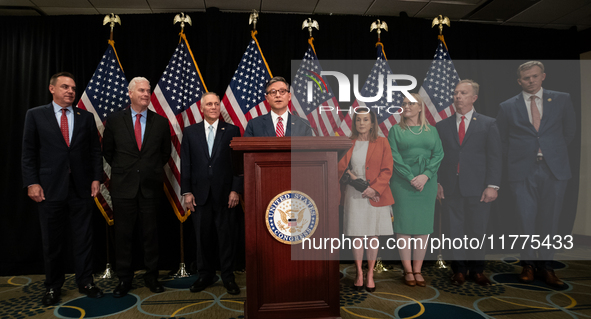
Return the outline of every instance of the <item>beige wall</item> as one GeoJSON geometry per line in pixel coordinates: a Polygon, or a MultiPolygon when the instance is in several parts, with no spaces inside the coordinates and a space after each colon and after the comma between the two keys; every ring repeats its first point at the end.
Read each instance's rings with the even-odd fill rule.
{"type": "Polygon", "coordinates": [[[591,236],[591,157],[591,127],[585,123],[591,123],[591,51],[581,54],[581,109],[581,154],[580,171],[579,194],[578,200],[577,213],[573,230],[573,234],[591,236]]]}

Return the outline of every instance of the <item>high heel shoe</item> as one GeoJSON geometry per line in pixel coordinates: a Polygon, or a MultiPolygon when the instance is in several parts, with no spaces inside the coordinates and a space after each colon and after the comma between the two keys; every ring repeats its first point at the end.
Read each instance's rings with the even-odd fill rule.
{"type": "Polygon", "coordinates": [[[413,274],[413,278],[414,278],[414,276],[413,272],[405,272],[405,274],[403,278],[404,279],[404,283],[409,286],[414,287],[416,284],[417,286],[417,281],[413,279],[413,280],[408,280],[406,279],[406,275],[411,274],[413,274]]]}
{"type": "Polygon", "coordinates": [[[355,292],[356,291],[360,292],[364,290],[364,285],[359,286],[353,285],[352,288],[355,292]]]}
{"type": "MultiPolygon", "coordinates": [[[[424,280],[421,281],[417,280],[416,281],[416,285],[422,287],[426,287],[426,284],[424,280]]],[[[413,275],[420,275],[422,276],[421,272],[413,272],[413,275]]]]}
{"type": "Polygon", "coordinates": [[[364,284],[362,282],[362,285],[360,286],[355,285],[355,280],[352,287],[353,290],[356,291],[360,292],[364,290],[365,288],[364,284]]]}

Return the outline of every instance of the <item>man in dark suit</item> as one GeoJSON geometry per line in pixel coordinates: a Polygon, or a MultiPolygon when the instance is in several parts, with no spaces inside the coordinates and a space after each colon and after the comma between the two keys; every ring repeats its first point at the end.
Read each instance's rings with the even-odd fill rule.
{"type": "Polygon", "coordinates": [[[190,292],[200,292],[215,282],[215,242],[217,242],[220,260],[222,281],[229,294],[236,295],[240,293],[240,289],[235,282],[233,270],[234,254],[236,250],[236,223],[235,208],[239,201],[239,195],[242,191],[243,179],[240,175],[240,159],[232,151],[229,144],[234,137],[240,137],[239,127],[219,121],[220,111],[220,99],[216,93],[208,92],[201,98],[201,107],[204,117],[204,121],[187,127],[184,131],[181,147],[181,189],[185,208],[193,211],[192,217],[195,229],[197,248],[197,264],[200,278],[190,287],[190,292]]]}
{"type": "MultiPolygon", "coordinates": [[[[523,90],[520,94],[501,103],[497,120],[503,146],[503,153],[507,161],[509,186],[515,197],[517,214],[522,226],[522,235],[538,235],[541,243],[548,237],[551,242],[556,234],[566,186],[571,176],[567,146],[574,138],[576,130],[576,123],[573,105],[569,94],[543,89],[542,84],[545,78],[544,65],[537,61],[529,61],[519,66],[517,73],[519,83],[523,90]]],[[[554,250],[544,247],[534,251],[528,241],[521,253],[523,270],[519,278],[523,282],[530,282],[534,280],[534,274],[542,278],[548,285],[562,286],[563,282],[555,275],[552,265],[554,250]]]]}
{"type": "Polygon", "coordinates": [[[309,122],[306,120],[288,112],[288,105],[291,99],[291,95],[288,82],[282,77],[273,77],[266,85],[266,99],[271,107],[271,111],[264,115],[251,119],[248,123],[244,133],[244,137],[254,137],[275,136],[279,137],[288,136],[312,136],[312,130],[309,122]]]}
{"type": "Polygon", "coordinates": [[[66,259],[64,255],[66,248],[65,243],[68,221],[72,237],[76,277],[76,281],[80,292],[92,298],[99,298],[103,295],[100,289],[93,284],[92,269],[92,230],[91,219],[93,198],[97,195],[102,177],[102,159],[99,138],[93,114],[72,105],[76,95],[76,86],[72,73],[62,72],[51,76],[49,89],[54,98],[52,103],[31,109],[26,114],[22,153],[22,163],[23,185],[28,187],[28,196],[38,203],[46,278],[45,284],[46,290],[42,302],[46,307],[57,303],[61,294],[61,288],[65,280],[63,263],[66,259]]]}
{"type": "MultiPolygon", "coordinates": [[[[437,127],[445,155],[439,170],[439,181],[437,198],[443,200],[443,217],[448,225],[449,238],[463,238],[465,234],[470,238],[481,238],[486,231],[492,201],[496,199],[501,180],[502,168],[502,149],[499,133],[494,119],[477,113],[474,109],[473,103],[478,99],[479,85],[471,80],[461,80],[454,90],[454,104],[456,111],[455,115],[439,122],[437,127]]],[[[464,283],[468,275],[478,284],[482,286],[489,286],[490,282],[483,273],[485,265],[485,250],[475,250],[455,249],[451,252],[453,259],[451,266],[454,274],[451,278],[452,284],[460,286],[464,283]]]]}
{"type": "Polygon", "coordinates": [[[113,291],[114,297],[123,297],[130,290],[133,277],[133,270],[131,266],[133,234],[136,227],[143,240],[145,272],[144,278],[145,284],[153,292],[158,293],[165,290],[158,280],[158,203],[163,187],[164,166],[170,157],[171,151],[171,142],[169,126],[167,119],[149,110],[150,96],[150,85],[147,79],[137,76],[129,82],[130,107],[113,114],[107,119],[103,136],[103,150],[105,159],[111,166],[111,179],[110,190],[113,206],[115,225],[116,255],[116,272],[119,278],[119,283],[113,291]]]}

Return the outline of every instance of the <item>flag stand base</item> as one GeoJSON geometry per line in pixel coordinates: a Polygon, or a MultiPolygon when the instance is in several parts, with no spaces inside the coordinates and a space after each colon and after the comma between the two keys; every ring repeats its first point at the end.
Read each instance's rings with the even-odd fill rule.
{"type": "Polygon", "coordinates": [[[439,254],[437,258],[437,260],[435,264],[435,267],[439,269],[447,269],[448,267],[446,265],[445,261],[443,259],[441,254],[439,254]]]}
{"type": "Polygon", "coordinates": [[[106,264],[106,268],[105,271],[98,277],[104,279],[108,279],[113,278],[113,273],[110,262],[106,264]]]}
{"type": "Polygon", "coordinates": [[[190,276],[188,272],[186,270],[185,263],[180,263],[179,268],[179,270],[172,276],[175,278],[185,278],[190,276]]]}

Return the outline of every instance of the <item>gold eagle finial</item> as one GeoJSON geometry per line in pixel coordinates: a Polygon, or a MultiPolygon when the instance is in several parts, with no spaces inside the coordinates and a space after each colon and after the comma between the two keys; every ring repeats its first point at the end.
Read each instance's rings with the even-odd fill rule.
{"type": "Polygon", "coordinates": [[[378,42],[380,39],[381,29],[383,29],[386,31],[388,31],[388,26],[386,22],[384,21],[380,21],[378,18],[378,20],[373,22],[370,27],[370,32],[377,29],[378,42]]]}
{"type": "Polygon", "coordinates": [[[317,28],[315,29],[319,30],[319,25],[317,21],[310,18],[309,17],[306,21],[305,19],[302,25],[302,30],[307,27],[309,32],[309,36],[312,37],[312,32],[313,28],[317,28]]]}
{"type": "Polygon", "coordinates": [[[184,29],[185,23],[187,23],[192,26],[192,21],[189,15],[185,15],[182,11],[180,14],[178,14],[174,17],[173,24],[179,23],[180,21],[181,25],[181,30],[183,33],[184,29]]]}
{"type": "Polygon", "coordinates": [[[256,31],[256,25],[258,20],[259,14],[257,10],[255,9],[252,10],[254,11],[250,14],[249,19],[249,25],[252,24],[253,24],[253,30],[256,31]]]}
{"type": "Polygon", "coordinates": [[[436,26],[437,24],[439,27],[440,35],[442,35],[443,27],[443,25],[448,25],[446,26],[450,27],[450,21],[448,17],[446,16],[439,15],[433,19],[432,23],[432,27],[436,26]]]}

